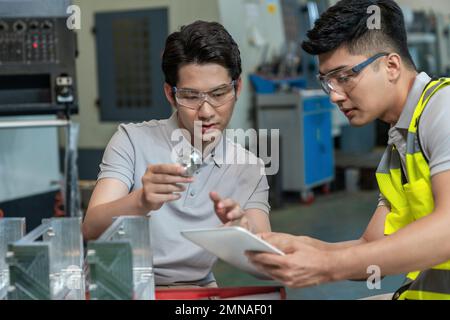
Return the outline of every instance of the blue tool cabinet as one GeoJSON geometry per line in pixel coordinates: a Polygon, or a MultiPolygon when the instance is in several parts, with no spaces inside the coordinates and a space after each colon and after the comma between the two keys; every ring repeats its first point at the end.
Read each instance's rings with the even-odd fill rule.
{"type": "Polygon", "coordinates": [[[280,129],[280,162],[282,185],[283,191],[290,191],[299,192],[303,202],[311,202],[315,198],[311,188],[323,185],[324,189],[328,189],[329,184],[334,178],[334,153],[332,131],[332,110],[334,106],[326,95],[320,90],[299,90],[291,93],[255,94],[255,103],[257,119],[257,125],[259,129],[280,129]]]}

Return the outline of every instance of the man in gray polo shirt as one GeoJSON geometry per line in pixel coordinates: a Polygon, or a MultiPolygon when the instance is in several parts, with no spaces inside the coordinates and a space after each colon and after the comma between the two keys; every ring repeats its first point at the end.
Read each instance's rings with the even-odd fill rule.
{"type": "Polygon", "coordinates": [[[220,24],[197,21],[173,33],[167,38],[162,65],[166,80],[164,88],[167,99],[176,110],[170,118],[165,120],[154,120],[137,124],[122,124],[109,142],[101,164],[97,184],[92,195],[83,225],[83,232],[86,239],[97,238],[112,222],[112,217],[120,215],[151,215],[151,232],[156,285],[188,285],[215,286],[211,270],[216,258],[181,236],[180,231],[186,229],[216,227],[225,224],[235,224],[243,226],[254,232],[270,231],[268,195],[268,186],[263,163],[239,145],[232,143],[221,134],[231,118],[234,106],[241,89],[241,61],[238,47],[226,30],[220,24]],[[186,175],[186,168],[175,162],[186,154],[186,150],[200,157],[200,164],[190,177],[186,175]],[[246,163],[229,161],[229,154],[236,155],[238,159],[246,159],[246,163]]]}

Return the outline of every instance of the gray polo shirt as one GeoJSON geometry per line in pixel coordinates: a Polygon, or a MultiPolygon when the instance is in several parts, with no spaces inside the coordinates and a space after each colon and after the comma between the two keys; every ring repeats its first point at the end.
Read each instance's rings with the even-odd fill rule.
{"type": "MultiPolygon", "coordinates": [[[[419,137],[425,157],[429,160],[430,172],[432,176],[450,169],[450,87],[445,87],[437,92],[429,101],[422,114],[419,124],[419,137]]],[[[426,85],[432,80],[425,72],[418,74],[408,96],[406,103],[398,121],[389,131],[389,137],[388,144],[396,147],[399,152],[403,169],[406,173],[406,142],[409,125],[413,116],[416,106],[426,85]]],[[[386,199],[381,195],[379,205],[389,205],[386,199]]]]}
{"type": "MultiPolygon", "coordinates": [[[[257,208],[269,214],[268,193],[269,188],[266,177],[263,172],[263,163],[242,147],[223,137],[203,162],[200,168],[194,175],[194,182],[187,185],[187,189],[179,200],[167,203],[151,214],[151,236],[156,284],[161,285],[180,283],[201,283],[212,279],[210,271],[217,258],[208,253],[180,235],[180,230],[199,228],[218,227],[221,223],[214,211],[212,202],[209,197],[209,191],[216,191],[223,197],[235,199],[243,209],[257,208]],[[227,164],[226,158],[228,153],[233,153],[240,157],[251,159],[250,164],[227,164]]],[[[121,124],[107,146],[101,163],[98,178],[114,178],[123,182],[132,191],[142,187],[141,180],[148,165],[155,164],[174,163],[172,153],[174,149],[191,145],[184,137],[176,141],[172,141],[172,133],[178,129],[176,111],[169,119],[152,121],[135,124],[121,124]]]]}

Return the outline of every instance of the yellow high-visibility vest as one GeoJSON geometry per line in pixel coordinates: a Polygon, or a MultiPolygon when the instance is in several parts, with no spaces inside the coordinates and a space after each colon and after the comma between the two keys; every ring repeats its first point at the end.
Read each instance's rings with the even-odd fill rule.
{"type": "MultiPolygon", "coordinates": [[[[380,191],[389,202],[391,206],[391,210],[387,216],[385,223],[385,234],[390,235],[414,221],[430,214],[434,209],[434,203],[431,184],[430,168],[421,148],[418,132],[418,123],[424,109],[432,96],[439,90],[450,85],[450,78],[443,78],[429,82],[424,90],[417,104],[408,129],[406,159],[406,173],[408,180],[406,184],[402,179],[402,173],[400,156],[397,149],[393,146],[388,146],[377,169],[376,176],[380,191]]],[[[427,270],[411,272],[407,275],[407,282],[394,294],[394,299],[450,299],[450,260],[427,270]]]]}

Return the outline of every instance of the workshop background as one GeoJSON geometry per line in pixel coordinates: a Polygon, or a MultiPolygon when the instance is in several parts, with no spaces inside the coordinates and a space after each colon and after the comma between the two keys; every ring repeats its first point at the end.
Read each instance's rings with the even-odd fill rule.
{"type": "MultiPolygon", "coordinates": [[[[39,226],[44,218],[74,215],[85,212],[96,178],[104,149],[119,123],[144,121],[169,117],[170,108],[163,95],[163,78],[160,66],[160,55],[166,36],[181,26],[199,19],[221,22],[240,46],[243,70],[243,90],[228,128],[280,129],[280,166],[278,174],[269,177],[272,227],[274,231],[306,235],[333,242],[354,239],[361,235],[376,206],[378,194],[374,173],[387,141],[387,125],[378,121],[362,128],[351,128],[344,117],[321,90],[315,76],[318,71],[317,60],[301,50],[299,45],[319,15],[336,1],[268,0],[38,0],[0,0],[0,217],[26,217],[26,234],[39,226]],[[81,18],[73,21],[73,32],[65,27],[68,14],[81,18]]],[[[431,75],[442,76],[450,74],[450,2],[446,0],[397,0],[404,12],[410,50],[418,69],[431,75]]],[[[382,279],[380,290],[369,290],[365,281],[359,282],[347,281],[288,291],[288,299],[355,299],[396,290],[404,280],[404,276],[389,276],[382,279]]],[[[220,261],[213,269],[220,286],[268,285],[273,283],[259,280],[220,261]]],[[[252,148],[244,141],[240,141],[246,148],[252,148]]]]}

